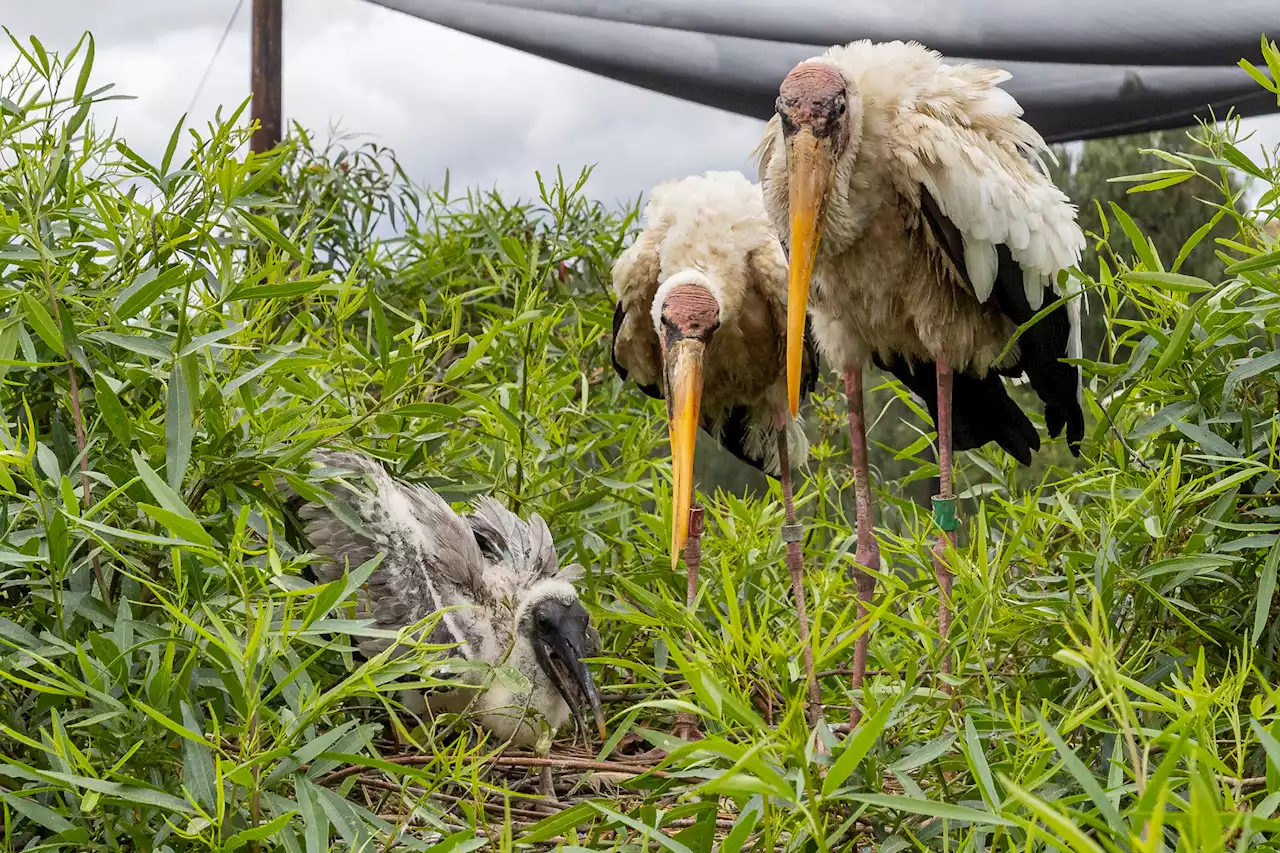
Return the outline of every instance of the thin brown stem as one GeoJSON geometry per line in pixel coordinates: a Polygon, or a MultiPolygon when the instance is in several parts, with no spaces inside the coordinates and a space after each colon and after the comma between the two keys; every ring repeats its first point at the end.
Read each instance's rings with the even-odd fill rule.
{"type": "MultiPolygon", "coordinates": [[[[496,756],[484,759],[485,763],[500,767],[549,767],[573,770],[626,773],[636,775],[649,774],[664,779],[667,774],[653,769],[652,765],[629,764],[621,762],[605,762],[589,760],[511,756],[496,756]]],[[[395,756],[383,759],[388,763],[405,766],[428,765],[439,760],[434,755],[410,755],[406,756],[395,756]]],[[[369,768],[363,766],[354,765],[332,772],[321,778],[317,784],[331,785],[350,776],[366,772],[369,768]]]]}
{"type": "MultiPolygon", "coordinates": [[[[87,443],[83,415],[80,404],[78,378],[74,358],[67,343],[67,358],[68,372],[71,395],[71,407],[79,457],[82,486],[82,500],[85,511],[93,506],[93,499],[86,447],[87,443]]],[[[96,553],[91,557],[95,581],[103,598],[104,604],[110,607],[112,597],[102,569],[99,557],[96,553]]],[[[45,274],[45,281],[55,320],[59,327],[63,328],[61,308],[46,267],[45,274]]]]}

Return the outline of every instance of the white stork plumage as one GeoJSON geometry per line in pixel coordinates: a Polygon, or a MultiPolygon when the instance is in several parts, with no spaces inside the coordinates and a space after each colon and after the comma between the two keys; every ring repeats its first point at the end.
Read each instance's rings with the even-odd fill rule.
{"type": "MultiPolygon", "coordinates": [[[[934,512],[949,540],[955,528],[951,462],[952,446],[967,450],[994,441],[1025,465],[1040,443],[1033,425],[1007,393],[1000,378],[1025,376],[1044,404],[1046,428],[1055,437],[1063,431],[1075,454],[1084,432],[1079,369],[1060,360],[1080,357],[1079,299],[1058,307],[1024,333],[1006,357],[1000,357],[1014,330],[1065,293],[1058,274],[1077,263],[1084,242],[1073,205],[1047,176],[1039,157],[1049,151],[1040,135],[1021,119],[1021,107],[997,85],[1010,76],[999,70],[943,63],[939,54],[915,43],[858,41],[800,64],[787,76],[758,152],[766,205],[780,234],[787,235],[790,268],[788,346],[790,410],[797,411],[800,358],[807,303],[819,352],[845,376],[857,492],[858,546],[854,562],[863,614],[874,591],[874,579],[860,568],[879,569],[863,423],[862,372],[868,361],[894,375],[927,403],[937,425],[940,486],[934,512]]],[[[934,551],[941,593],[940,629],[944,638],[949,627],[950,577],[940,539],[934,551]]],[[[854,686],[860,686],[865,668],[867,634],[862,635],[855,651],[854,686]]]]}
{"type": "MultiPolygon", "coordinates": [[[[505,663],[517,669],[529,683],[528,693],[517,693],[482,669],[468,669],[458,676],[457,687],[423,696],[405,695],[405,703],[411,710],[459,713],[469,710],[477,723],[503,740],[528,747],[538,744],[542,718],[553,733],[574,716],[581,725],[580,703],[590,703],[602,740],[605,736],[603,712],[592,676],[582,659],[598,654],[599,639],[572,583],[582,575],[581,565],[560,566],[547,524],[535,513],[525,522],[491,498],[481,499],[473,514],[459,515],[433,490],[393,478],[374,459],[353,452],[315,451],[312,478],[333,497],[326,503],[300,502],[298,513],[309,548],[324,559],[313,568],[317,580],[328,583],[382,553],[384,558],[357,595],[357,613],[384,630],[398,631],[448,607],[462,606],[442,615],[427,642],[457,645],[452,655],[493,666],[505,663]]],[[[358,643],[361,653],[370,657],[386,650],[392,641],[371,637],[358,643]]]]}
{"type": "MultiPolygon", "coordinates": [[[[612,350],[614,367],[623,380],[629,377],[650,396],[667,400],[673,473],[672,569],[676,566],[688,532],[693,498],[693,459],[698,426],[734,455],[782,482],[786,522],[783,531],[807,670],[812,711],[817,714],[818,696],[805,608],[800,534],[792,499],[789,439],[801,459],[808,455],[804,433],[787,412],[786,336],[787,300],[787,260],[763,203],[760,188],[738,172],[709,172],[656,186],[644,210],[642,231],[615,263],[612,275],[616,297],[612,350]]],[[[807,394],[817,376],[817,353],[810,348],[803,353],[799,380],[807,394]]],[[[689,560],[689,603],[696,591],[697,558],[689,560]]]]}

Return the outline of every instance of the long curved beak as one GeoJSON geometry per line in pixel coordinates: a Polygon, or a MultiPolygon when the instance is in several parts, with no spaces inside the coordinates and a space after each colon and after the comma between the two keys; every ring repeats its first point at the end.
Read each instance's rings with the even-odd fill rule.
{"type": "Polygon", "coordinates": [[[579,708],[580,703],[565,676],[571,678],[577,693],[590,704],[602,742],[607,740],[607,731],[604,713],[598,691],[588,666],[582,659],[584,642],[568,636],[558,628],[543,635],[535,644],[535,653],[543,670],[549,674],[554,685],[563,698],[580,728],[585,732],[586,726],[579,708]]]}
{"type": "Polygon", "coordinates": [[[668,408],[673,477],[673,515],[671,549],[671,563],[673,571],[677,568],[680,554],[688,535],[689,517],[693,495],[693,464],[699,421],[703,381],[703,363],[706,347],[702,341],[690,338],[676,340],[668,349],[666,356],[668,371],[668,408]]]}
{"type": "MultiPolygon", "coordinates": [[[[575,678],[582,693],[587,699],[592,711],[595,723],[602,742],[607,741],[607,731],[605,717],[597,688],[586,664],[579,659],[575,668],[575,678]]],[[[579,724],[585,726],[579,715],[579,724]]]]}
{"type": "Polygon", "coordinates": [[[826,195],[831,182],[834,159],[830,140],[817,138],[809,129],[801,129],[790,138],[788,153],[790,230],[789,249],[789,279],[787,347],[788,400],[792,417],[798,415],[805,321],[810,284],[823,224],[826,195]]]}

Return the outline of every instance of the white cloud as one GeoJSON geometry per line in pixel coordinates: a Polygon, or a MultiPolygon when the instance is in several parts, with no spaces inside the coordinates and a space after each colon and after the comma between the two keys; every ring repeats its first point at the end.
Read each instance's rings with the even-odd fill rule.
{"type": "MultiPolygon", "coordinates": [[[[286,117],[322,134],[333,124],[395,149],[409,174],[420,182],[439,185],[450,168],[454,188],[478,185],[528,197],[535,192],[534,169],[552,174],[558,164],[573,176],[583,166],[598,164],[588,190],[603,201],[631,199],[660,180],[711,168],[751,169],[748,160],[763,124],[598,77],[464,35],[358,0],[291,0],[285,3],[284,98],[286,117]]],[[[171,0],[0,0],[0,17],[18,35],[36,32],[50,49],[68,49],[85,29],[93,30],[98,46],[97,79],[137,98],[108,105],[103,117],[118,116],[121,133],[145,156],[159,157],[178,117],[187,107],[237,0],[178,2],[171,0]]],[[[249,95],[249,0],[245,3],[196,105],[193,118],[205,122],[219,104],[231,110],[249,95]]],[[[1269,148],[1280,143],[1280,116],[1248,121],[1269,148]]]]}

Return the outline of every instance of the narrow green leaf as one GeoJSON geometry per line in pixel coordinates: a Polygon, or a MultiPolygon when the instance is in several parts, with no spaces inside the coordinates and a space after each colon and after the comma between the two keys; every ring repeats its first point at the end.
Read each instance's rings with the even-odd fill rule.
{"type": "Polygon", "coordinates": [[[1181,420],[1175,420],[1173,425],[1186,436],[1197,442],[1207,455],[1222,457],[1228,459],[1235,459],[1243,457],[1241,451],[1221,437],[1207,429],[1181,420]]]}
{"type": "Polygon", "coordinates": [[[185,731],[197,737],[184,736],[183,745],[183,782],[197,802],[211,812],[215,811],[218,803],[217,790],[220,784],[210,744],[206,740],[202,733],[203,726],[195,710],[188,701],[180,701],[180,707],[185,731]]]}
{"type": "Polygon", "coordinates": [[[1172,272],[1177,272],[1182,266],[1191,253],[1216,226],[1225,215],[1226,209],[1219,209],[1210,220],[1200,227],[1185,241],[1178,254],[1172,267],[1172,272]]]}
{"type": "Polygon", "coordinates": [[[185,515],[172,512],[162,507],[142,503],[138,506],[145,514],[166,527],[175,535],[190,542],[207,547],[214,545],[211,537],[198,522],[185,515]]]}
{"type": "Polygon", "coordinates": [[[383,306],[371,278],[367,289],[369,305],[377,340],[377,347],[379,362],[385,372],[387,368],[390,351],[390,335],[383,306]]]}
{"type": "Polygon", "coordinates": [[[37,300],[25,291],[20,294],[20,302],[25,316],[32,328],[45,344],[61,356],[66,357],[66,351],[63,338],[48,310],[37,300]]]}
{"type": "Polygon", "coordinates": [[[262,164],[239,188],[236,194],[242,197],[254,193],[272,179],[279,174],[281,168],[288,159],[294,155],[294,151],[291,146],[286,146],[270,160],[262,164]]]}
{"type": "Polygon", "coordinates": [[[36,442],[36,460],[40,469],[48,480],[55,485],[60,482],[62,475],[57,456],[44,442],[36,442]]]}
{"type": "Polygon", "coordinates": [[[478,340],[474,342],[471,348],[465,356],[452,364],[447,370],[444,377],[444,384],[450,384],[458,378],[466,375],[487,350],[500,330],[499,326],[495,324],[478,340]]]}
{"type": "Polygon", "coordinates": [[[185,727],[138,699],[134,699],[132,704],[151,718],[178,736],[207,746],[211,746],[200,734],[185,727]]]}
{"type": "Polygon", "coordinates": [[[1126,826],[1112,801],[1106,794],[1094,775],[1061,736],[1054,726],[1033,707],[1032,711],[1042,730],[1056,749],[1063,765],[1085,792],[1118,837],[1122,837],[1126,826]]]}
{"type": "Polygon", "coordinates": [[[1125,282],[1131,285],[1136,284],[1143,284],[1175,291],[1196,293],[1214,291],[1215,287],[1203,279],[1191,276],[1170,272],[1136,271],[1127,273],[1124,277],[1125,282]]]}
{"type": "Polygon", "coordinates": [[[1266,372],[1280,368],[1280,350],[1273,351],[1253,358],[1246,359],[1234,367],[1223,384],[1222,400],[1224,405],[1230,403],[1240,382],[1266,372]]]}
{"type": "Polygon", "coordinates": [[[1113,202],[1108,202],[1110,207],[1134,249],[1137,256],[1148,271],[1160,271],[1161,267],[1156,258],[1148,240],[1131,218],[1120,206],[1113,202]]]}
{"type": "Polygon", "coordinates": [[[185,123],[186,115],[184,114],[179,120],[172,131],[159,167],[159,172],[164,175],[168,175],[185,123]]]}
{"type": "Polygon", "coordinates": [[[181,488],[191,456],[191,449],[194,436],[191,404],[180,361],[175,361],[168,380],[165,425],[167,479],[171,489],[177,493],[181,488]]]}
{"type": "Polygon", "coordinates": [[[904,796],[869,793],[852,793],[839,798],[907,813],[967,823],[1013,827],[1015,823],[1001,816],[967,807],[930,800],[921,800],[904,796]]]}
{"type": "Polygon", "coordinates": [[[14,362],[19,342],[20,324],[14,317],[0,326],[0,380],[4,379],[12,366],[9,362],[14,362]]]}
{"type": "Polygon", "coordinates": [[[1228,267],[1225,271],[1227,275],[1236,275],[1240,273],[1262,270],[1280,266],[1280,250],[1255,256],[1238,262],[1228,267]]]}
{"type": "Polygon", "coordinates": [[[1056,837],[1067,842],[1076,853],[1103,853],[1102,849],[1079,828],[1074,821],[1002,775],[1002,781],[1014,798],[1020,801],[1044,824],[1051,830],[1056,837]]]}
{"type": "Polygon", "coordinates": [[[224,398],[228,398],[242,386],[262,375],[274,365],[290,353],[282,350],[273,354],[264,361],[224,385],[221,392],[224,398]]]}
{"type": "Polygon", "coordinates": [[[159,359],[167,359],[173,356],[171,346],[144,335],[124,335],[107,332],[94,332],[86,336],[92,339],[123,348],[132,352],[152,358],[159,359]]]}
{"type": "Polygon", "coordinates": [[[256,827],[240,831],[229,837],[222,846],[223,853],[235,853],[251,843],[269,839],[287,827],[290,821],[298,812],[290,811],[256,827]]]}
{"type": "Polygon", "coordinates": [[[315,786],[299,773],[295,778],[296,797],[302,814],[306,853],[327,853],[330,823],[327,816],[319,804],[315,786]]]}
{"type": "Polygon", "coordinates": [[[1153,379],[1157,378],[1172,364],[1180,359],[1185,348],[1198,314],[1198,310],[1202,302],[1198,302],[1183,312],[1156,364],[1152,368],[1149,373],[1149,378],[1153,379]]]}
{"type": "Polygon", "coordinates": [[[75,787],[91,791],[132,804],[184,814],[192,814],[194,809],[184,800],[154,789],[141,786],[108,781],[53,771],[41,770],[39,774],[75,787]]]}
{"type": "Polygon", "coordinates": [[[628,816],[615,811],[595,801],[587,801],[591,807],[613,819],[624,824],[672,853],[694,853],[688,847],[671,838],[659,829],[648,826],[628,816]]]}
{"type": "Polygon", "coordinates": [[[1277,571],[1280,566],[1280,539],[1272,547],[1269,553],[1259,580],[1255,610],[1252,636],[1255,647],[1259,646],[1261,636],[1267,624],[1277,582],[1277,571]]]}
{"type": "Polygon", "coordinates": [[[760,809],[749,807],[739,815],[737,823],[724,838],[719,849],[719,853],[741,853],[746,840],[754,830],[760,818],[760,809]]]}
{"type": "Polygon", "coordinates": [[[56,834],[64,833],[73,830],[75,826],[63,816],[31,799],[15,794],[0,791],[0,800],[24,817],[39,826],[56,834]]]}
{"type": "Polygon", "coordinates": [[[159,504],[171,513],[181,516],[193,522],[197,521],[196,517],[186,505],[178,493],[169,487],[150,466],[142,455],[135,451],[131,454],[136,469],[139,475],[159,504]]]}
{"type": "Polygon", "coordinates": [[[95,388],[95,396],[103,421],[111,432],[121,444],[128,446],[132,440],[132,422],[128,416],[117,394],[110,386],[103,375],[95,372],[93,379],[95,388]]]}
{"type": "Polygon", "coordinates": [[[122,529],[81,518],[74,520],[76,524],[104,535],[121,538],[146,544],[168,547],[193,546],[198,544],[184,540],[158,536],[138,531],[122,529]]]}
{"type": "Polygon", "coordinates": [[[598,811],[592,806],[589,800],[575,805],[537,822],[521,833],[518,840],[522,844],[529,845],[545,842],[552,838],[562,835],[568,830],[581,826],[598,818],[598,811]]]}
{"type": "Polygon", "coordinates": [[[455,423],[465,417],[463,410],[455,406],[441,403],[426,402],[409,404],[393,410],[390,414],[403,417],[437,418],[447,422],[455,423]]]}
{"type": "Polygon", "coordinates": [[[39,61],[38,66],[43,74],[48,77],[51,71],[48,55],[46,50],[39,39],[34,35],[30,35],[29,40],[39,61]]]}
{"type": "Polygon", "coordinates": [[[238,214],[251,232],[260,238],[281,249],[296,260],[305,263],[306,259],[298,246],[286,237],[269,221],[262,217],[244,210],[236,210],[238,214]]]}
{"type": "Polygon", "coordinates": [[[823,795],[828,798],[843,785],[860,764],[867,752],[881,734],[894,706],[893,702],[885,701],[870,720],[864,719],[852,735],[846,740],[844,750],[836,757],[823,782],[823,795]]]}
{"type": "Polygon", "coordinates": [[[1244,70],[1260,85],[1268,91],[1276,93],[1280,85],[1280,81],[1273,81],[1259,70],[1255,65],[1246,59],[1241,58],[1238,62],[1238,66],[1244,70]]]}
{"type": "Polygon", "coordinates": [[[472,829],[465,829],[448,836],[431,847],[426,849],[426,853],[469,853],[490,845],[488,838],[472,829]]]}
{"type": "Polygon", "coordinates": [[[186,357],[239,332],[245,327],[243,323],[232,323],[222,329],[199,336],[183,347],[179,354],[179,358],[186,357]]]}
{"type": "Polygon", "coordinates": [[[161,294],[172,288],[180,287],[183,279],[182,268],[174,266],[157,273],[154,269],[146,271],[135,280],[115,301],[115,309],[119,320],[131,319],[143,310],[155,304],[161,294]]]}
{"type": "Polygon", "coordinates": [[[891,764],[888,769],[896,774],[900,775],[923,766],[945,754],[956,740],[956,734],[952,732],[941,736],[930,741],[906,756],[891,764]]]}
{"type": "Polygon", "coordinates": [[[228,301],[241,301],[253,299],[266,299],[294,297],[314,292],[327,284],[327,279],[318,276],[314,277],[280,282],[249,287],[236,291],[228,297],[228,301]]]}
{"type": "Polygon", "coordinates": [[[1234,145],[1226,141],[1223,145],[1223,158],[1237,168],[1253,177],[1270,181],[1270,177],[1247,156],[1234,145]]]}
{"type": "Polygon", "coordinates": [[[989,807],[995,810],[998,806],[1000,801],[982,743],[971,717],[965,716],[965,736],[964,741],[966,754],[971,768],[980,790],[989,807]]]}

